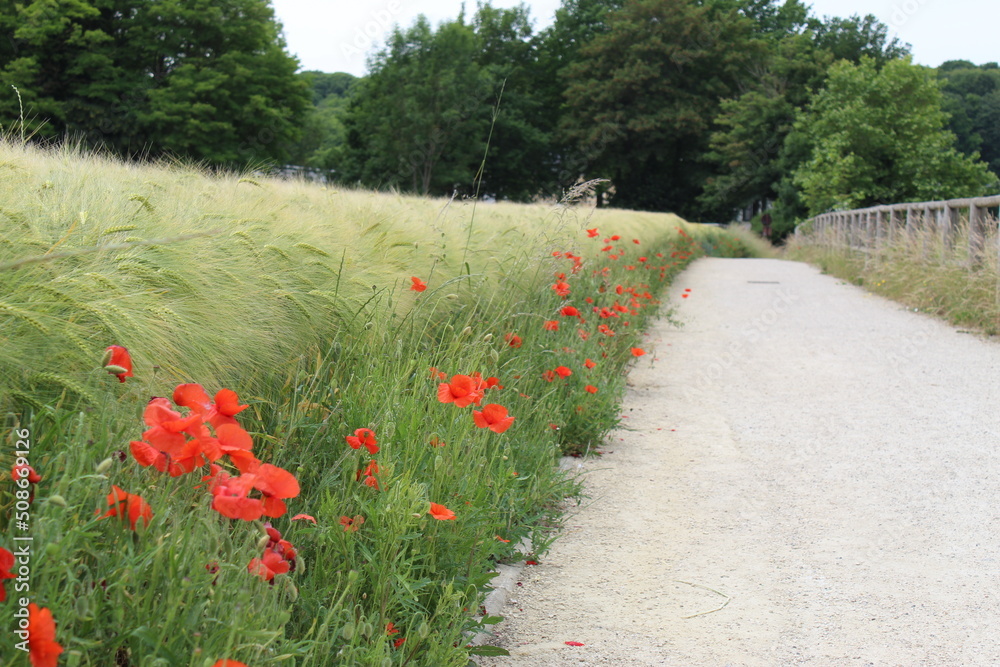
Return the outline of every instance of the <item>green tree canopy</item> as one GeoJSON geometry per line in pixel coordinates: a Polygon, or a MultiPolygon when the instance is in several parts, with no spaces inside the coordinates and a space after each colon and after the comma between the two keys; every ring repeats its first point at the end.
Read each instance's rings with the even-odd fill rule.
{"type": "MultiPolygon", "coordinates": [[[[299,131],[298,125],[309,103],[306,85],[294,76],[298,64],[287,52],[268,0],[28,0],[22,3],[4,3],[0,10],[0,79],[4,91],[14,84],[22,93],[32,130],[44,136],[71,136],[130,156],[169,153],[192,157],[209,163],[234,165],[263,160],[284,160],[299,131]]],[[[18,117],[18,101],[6,92],[0,96],[0,122],[9,127],[18,117]]]]}
{"type": "Polygon", "coordinates": [[[794,181],[801,189],[804,202],[812,214],[836,208],[846,209],[879,204],[981,195],[996,182],[996,177],[975,157],[961,155],[954,147],[954,135],[944,129],[945,115],[941,108],[941,92],[930,71],[904,60],[890,61],[880,71],[875,60],[864,57],[858,65],[842,61],[831,68],[826,88],[818,93],[796,123],[793,134],[811,148],[810,157],[795,172],[794,181]]]}
{"type": "Polygon", "coordinates": [[[942,90],[944,95],[943,108],[950,116],[947,127],[957,136],[957,150],[970,155],[978,151],[994,173],[1000,173],[1000,70],[995,62],[977,66],[967,61],[948,61],[938,68],[938,75],[942,83],[942,90]]]}
{"type": "Polygon", "coordinates": [[[699,5],[683,0],[628,0],[622,8],[607,15],[609,27],[581,48],[579,60],[567,68],[567,111],[563,121],[564,132],[582,154],[593,157],[586,172],[594,176],[610,176],[615,188],[614,205],[629,208],[676,211],[684,215],[699,216],[696,198],[711,169],[698,159],[705,150],[721,100],[734,94],[762,49],[761,41],[753,36],[753,21],[731,8],[721,8],[711,3],[699,5]]]}
{"type": "Polygon", "coordinates": [[[472,27],[464,22],[464,18],[443,23],[434,31],[425,17],[420,16],[409,29],[396,28],[386,47],[370,60],[370,75],[359,84],[346,118],[347,142],[341,166],[344,180],[357,181],[372,187],[399,187],[423,194],[450,194],[456,186],[471,185],[481,159],[490,124],[489,107],[482,104],[493,92],[492,81],[478,62],[481,46],[472,27]]]}

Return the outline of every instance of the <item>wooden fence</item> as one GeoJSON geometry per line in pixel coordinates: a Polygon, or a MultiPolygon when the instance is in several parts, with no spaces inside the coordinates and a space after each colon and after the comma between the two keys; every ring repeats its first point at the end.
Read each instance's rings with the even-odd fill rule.
{"type": "MultiPolygon", "coordinates": [[[[978,263],[987,251],[987,238],[996,239],[997,219],[992,210],[1000,205],[1000,195],[986,197],[897,204],[820,214],[812,219],[812,234],[827,242],[865,252],[869,252],[887,244],[896,242],[905,233],[908,238],[916,232],[936,230],[940,236],[943,252],[953,248],[960,226],[967,227],[967,257],[969,263],[978,263]]],[[[994,251],[1000,253],[1000,243],[994,251]]]]}

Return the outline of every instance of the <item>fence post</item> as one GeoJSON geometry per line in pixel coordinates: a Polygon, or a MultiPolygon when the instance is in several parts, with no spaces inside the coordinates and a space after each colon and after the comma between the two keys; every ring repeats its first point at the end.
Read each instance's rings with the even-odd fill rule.
{"type": "Polygon", "coordinates": [[[977,264],[982,260],[984,249],[984,240],[985,232],[982,213],[979,206],[974,201],[969,204],[968,227],[968,250],[967,265],[971,267],[977,264]]]}
{"type": "Polygon", "coordinates": [[[947,254],[950,249],[952,232],[952,210],[949,204],[945,202],[938,215],[938,225],[940,234],[941,250],[941,260],[944,264],[947,259],[947,254]]]}

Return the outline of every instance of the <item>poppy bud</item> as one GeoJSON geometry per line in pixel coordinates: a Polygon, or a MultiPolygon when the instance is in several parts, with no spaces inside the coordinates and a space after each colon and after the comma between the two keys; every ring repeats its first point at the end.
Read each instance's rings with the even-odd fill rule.
{"type": "Polygon", "coordinates": [[[294,569],[300,576],[304,574],[305,570],[304,560],[298,555],[296,555],[294,561],[294,569]]]}
{"type": "Polygon", "coordinates": [[[392,667],[392,659],[390,658],[384,658],[381,663],[381,667],[392,667]]]}
{"type": "Polygon", "coordinates": [[[490,349],[490,355],[494,362],[498,362],[499,358],[499,354],[496,349],[490,349]]]}
{"type": "Polygon", "coordinates": [[[298,595],[298,589],[290,579],[284,578],[284,588],[288,595],[289,602],[296,602],[298,595]]]}
{"type": "Polygon", "coordinates": [[[352,621],[348,621],[341,630],[341,635],[345,640],[349,641],[353,638],[355,631],[355,625],[352,621]]]}
{"type": "Polygon", "coordinates": [[[443,463],[443,458],[439,455],[438,454],[435,458],[434,463],[434,469],[435,471],[439,469],[443,463]]]}
{"type": "Polygon", "coordinates": [[[67,504],[66,500],[60,495],[56,494],[49,497],[47,501],[60,507],[66,508],[67,504]]]}
{"type": "Polygon", "coordinates": [[[89,613],[89,605],[88,600],[85,596],[81,596],[76,598],[74,605],[76,614],[79,617],[86,618],[89,613]]]}
{"type": "Polygon", "coordinates": [[[104,365],[104,369],[110,373],[115,375],[119,375],[127,373],[128,369],[117,365],[111,364],[104,365]]]}
{"type": "Polygon", "coordinates": [[[264,550],[270,542],[270,537],[264,534],[258,541],[257,546],[258,550],[264,550]]]}
{"type": "Polygon", "coordinates": [[[51,558],[56,559],[60,558],[61,553],[61,548],[57,543],[51,542],[46,545],[45,550],[46,555],[51,558]]]}
{"type": "Polygon", "coordinates": [[[489,333],[484,336],[484,339],[483,339],[485,343],[489,343],[491,342],[493,338],[493,333],[489,333]]]}
{"type": "Polygon", "coordinates": [[[467,326],[462,330],[461,335],[464,336],[470,335],[472,334],[472,330],[471,326],[467,326]]]}
{"type": "Polygon", "coordinates": [[[349,583],[355,583],[359,577],[359,573],[355,570],[350,570],[347,575],[347,579],[349,583]]]}
{"type": "Polygon", "coordinates": [[[430,629],[429,624],[424,620],[418,627],[417,632],[418,636],[422,639],[425,639],[429,635],[430,629]]]}
{"type": "Polygon", "coordinates": [[[114,351],[112,347],[106,348],[106,350],[101,362],[101,367],[107,367],[111,360],[113,356],[114,351]]]}
{"type": "Polygon", "coordinates": [[[101,474],[105,473],[113,464],[113,459],[110,457],[103,460],[96,468],[96,473],[101,474]]]}

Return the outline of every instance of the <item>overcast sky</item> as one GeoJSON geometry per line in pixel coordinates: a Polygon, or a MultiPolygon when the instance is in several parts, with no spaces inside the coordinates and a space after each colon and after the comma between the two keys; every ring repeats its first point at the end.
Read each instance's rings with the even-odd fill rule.
{"type": "MultiPolygon", "coordinates": [[[[303,70],[344,71],[360,76],[366,73],[366,55],[383,44],[386,35],[395,23],[408,27],[419,13],[426,15],[433,25],[458,16],[463,0],[356,0],[350,3],[339,0],[272,0],[278,19],[283,25],[289,51],[298,57],[303,70]]],[[[890,28],[890,32],[911,45],[915,63],[936,67],[946,60],[963,59],[979,64],[1000,60],[1000,0],[812,0],[813,14],[819,16],[846,16],[872,13],[890,28]]],[[[536,31],[550,25],[561,0],[536,0],[529,3],[536,31]]],[[[520,0],[492,0],[493,7],[511,7],[520,4],[520,0]]],[[[466,3],[468,15],[475,11],[475,0],[466,3]]]]}

